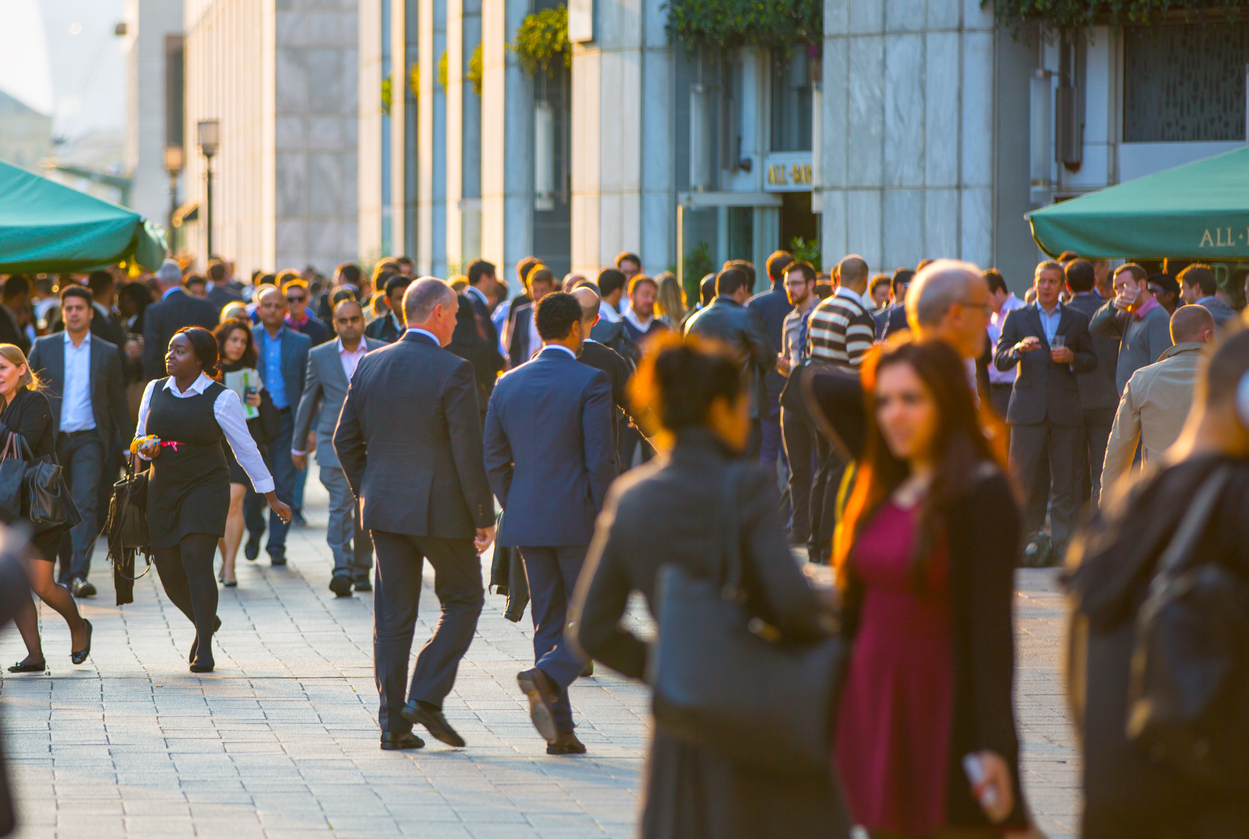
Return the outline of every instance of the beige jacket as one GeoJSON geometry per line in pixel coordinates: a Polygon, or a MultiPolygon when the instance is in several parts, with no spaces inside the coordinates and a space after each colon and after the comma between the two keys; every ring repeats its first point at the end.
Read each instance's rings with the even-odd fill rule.
{"type": "Polygon", "coordinates": [[[1156,362],[1139,369],[1129,379],[1120,401],[1107,445],[1101,480],[1101,503],[1106,503],[1115,484],[1131,471],[1138,442],[1142,445],[1142,465],[1157,460],[1176,441],[1188,416],[1199,365],[1205,354],[1206,345],[1199,342],[1181,342],[1164,351],[1156,362]]]}

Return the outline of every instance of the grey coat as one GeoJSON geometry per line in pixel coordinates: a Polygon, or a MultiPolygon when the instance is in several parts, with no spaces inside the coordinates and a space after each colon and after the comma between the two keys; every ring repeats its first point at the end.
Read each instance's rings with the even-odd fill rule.
{"type": "MultiPolygon", "coordinates": [[[[315,420],[317,439],[316,462],[321,466],[339,468],[340,464],[333,446],[333,436],[347,393],[349,383],[342,368],[338,350],[339,342],[335,339],[312,349],[309,353],[303,392],[297,410],[292,438],[294,447],[301,450],[315,420]]],[[[384,342],[362,337],[367,352],[386,346],[384,342]]]]}
{"type": "Polygon", "coordinates": [[[685,333],[717,340],[729,345],[736,353],[752,394],[751,416],[754,420],[761,416],[760,405],[766,406],[767,400],[764,384],[765,375],[776,366],[777,350],[768,337],[765,325],[758,313],[737,303],[727,296],[718,296],[709,306],[699,311],[686,323],[685,333]]]}
{"type": "Polygon", "coordinates": [[[1169,328],[1170,317],[1164,308],[1160,306],[1151,310],[1142,318],[1118,311],[1112,299],[1099,308],[1090,321],[1089,330],[1092,335],[1119,340],[1119,347],[1116,371],[1116,391],[1121,395],[1128,381],[1137,370],[1157,361],[1172,344],[1169,328]]]}

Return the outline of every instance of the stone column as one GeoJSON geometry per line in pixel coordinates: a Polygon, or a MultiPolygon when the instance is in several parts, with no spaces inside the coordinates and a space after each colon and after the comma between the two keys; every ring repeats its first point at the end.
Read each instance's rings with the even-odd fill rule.
{"type": "Polygon", "coordinates": [[[499,271],[511,281],[511,268],[532,249],[533,216],[532,171],[533,164],[532,85],[508,47],[529,9],[528,0],[482,0],[482,32],[484,76],[481,109],[481,256],[499,266],[499,271]]]}
{"type": "Polygon", "coordinates": [[[446,168],[444,209],[446,224],[445,244],[448,273],[466,273],[468,265],[480,255],[480,147],[480,98],[467,78],[468,64],[475,49],[481,42],[481,0],[447,0],[448,87],[446,93],[446,168]]]}
{"type": "Polygon", "coordinates": [[[382,4],[391,0],[359,0],[358,42],[359,56],[358,87],[358,237],[360,256],[370,258],[381,254],[383,237],[382,164],[382,138],[383,116],[380,95],[382,84],[382,4]]]}
{"type": "MultiPolygon", "coordinates": [[[[418,98],[412,87],[412,72],[419,64],[419,25],[422,0],[391,0],[391,75],[392,79],[391,142],[392,250],[394,254],[405,254],[420,260],[418,234],[418,186],[419,176],[418,153],[418,98]]],[[[421,85],[425,84],[426,73],[421,71],[421,85]]]]}
{"type": "MultiPolygon", "coordinates": [[[[445,200],[447,128],[446,109],[446,93],[438,78],[440,62],[446,48],[447,0],[419,0],[418,50],[420,73],[420,89],[417,98],[417,172],[416,262],[418,274],[446,277],[446,211],[445,200]]],[[[450,71],[448,55],[448,77],[450,71]]]]}

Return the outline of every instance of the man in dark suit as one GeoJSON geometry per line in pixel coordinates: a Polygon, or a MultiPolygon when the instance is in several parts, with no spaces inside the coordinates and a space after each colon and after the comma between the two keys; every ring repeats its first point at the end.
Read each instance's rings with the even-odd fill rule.
{"type": "Polygon", "coordinates": [[[489,301],[495,290],[494,268],[490,263],[478,260],[469,267],[470,286],[459,298],[456,329],[447,350],[472,363],[478,387],[479,402],[483,418],[498,375],[507,366],[500,350],[497,330],[491,320],[489,301]]]}
{"type": "Polygon", "coordinates": [[[182,287],[181,269],[176,261],[166,259],[156,273],[155,278],[161,291],[161,300],[147,307],[143,314],[144,328],[144,372],[148,380],[165,377],[164,359],[171,338],[180,329],[187,326],[199,326],[212,331],[219,322],[219,310],[207,300],[193,297],[182,287]]]}
{"type": "MultiPolygon", "coordinates": [[[[286,501],[294,498],[296,471],[291,454],[295,412],[299,406],[306,375],[311,339],[285,325],[287,303],[284,294],[275,287],[268,287],[261,292],[257,302],[257,314],[261,323],[253,329],[258,371],[280,418],[279,431],[269,442],[266,463],[275,481],[277,494],[286,501]]],[[[248,538],[245,548],[246,559],[253,560],[259,555],[260,540],[265,528],[260,496],[249,490],[244,504],[248,538]]],[[[285,542],[288,525],[276,512],[271,512],[269,519],[269,537],[266,549],[274,566],[286,565],[285,542]]]]}
{"type": "Polygon", "coordinates": [[[531,302],[523,304],[514,309],[509,320],[508,348],[510,367],[514,369],[525,363],[541,349],[541,340],[536,328],[535,307],[540,300],[556,288],[555,276],[545,267],[539,265],[530,272],[528,279],[531,302]]]}
{"type": "Polygon", "coordinates": [[[348,299],[339,303],[335,313],[337,340],[310,349],[304,388],[296,415],[292,441],[292,460],[299,471],[306,472],[308,446],[314,441],[320,479],[330,496],[326,536],[334,561],[330,590],[340,597],[349,596],[353,590],[364,592],[371,591],[372,546],[367,532],[361,527],[359,509],[333,447],[332,439],[347,393],[350,379],[366,353],[387,345],[363,336],[364,325],[362,308],[354,299],[348,299]],[[311,439],[315,424],[315,439],[311,439]]]}
{"type": "Polygon", "coordinates": [[[1011,427],[1010,460],[1029,498],[1024,512],[1027,530],[1034,534],[1042,527],[1051,493],[1053,497],[1051,541],[1055,557],[1062,558],[1075,520],[1080,488],[1080,450],[1083,420],[1078,375],[1094,371],[1098,361],[1088,329],[1088,318],[1058,300],[1065,281],[1062,265],[1048,261],[1040,263],[1035,274],[1036,303],[1008,312],[994,355],[994,365],[1004,371],[1019,365],[1006,416],[1011,427]],[[1043,463],[1048,461],[1052,487],[1039,487],[1036,476],[1043,463]]]}
{"type": "MultiPolygon", "coordinates": [[[[1119,402],[1115,378],[1119,343],[1111,337],[1092,336],[1093,349],[1097,357],[1097,367],[1092,371],[1078,376],[1083,420],[1083,439],[1080,456],[1082,501],[1093,500],[1095,505],[1101,494],[1101,475],[1108,442],[1119,402]]],[[[1065,270],[1066,283],[1072,297],[1067,305],[1090,320],[1104,302],[1095,290],[1096,271],[1092,263],[1081,258],[1068,263],[1065,270]]]]}
{"type": "Polygon", "coordinates": [[[61,309],[66,331],[37,339],[28,362],[44,384],[52,411],[58,461],[64,470],[73,500],[83,520],[63,537],[60,553],[63,575],[76,597],[92,597],[97,591],[88,580],[91,555],[100,528],[98,518],[99,487],[105,467],[122,442],[133,438],[133,423],[127,406],[120,355],[117,347],[93,335],[89,327],[95,313],[90,289],[72,284],[61,292],[61,309]]]}
{"type": "Polygon", "coordinates": [[[209,264],[207,272],[207,300],[216,307],[218,312],[231,302],[239,302],[243,300],[242,294],[231,288],[228,282],[226,263],[217,259],[209,264]]]}
{"type": "Polygon", "coordinates": [[[878,340],[882,340],[894,334],[908,329],[905,306],[906,293],[915,274],[914,270],[899,268],[894,272],[891,281],[891,304],[873,315],[876,326],[876,336],[878,340]]]}
{"type": "Polygon", "coordinates": [[[419,748],[424,743],[411,732],[411,724],[422,724],[439,740],[457,747],[465,744],[440,711],[444,699],[453,687],[458,665],[470,645],[484,600],[479,554],[494,540],[494,508],[483,463],[482,433],[471,364],[444,350],[454,331],[458,306],[455,293],[441,280],[426,278],[410,284],[403,303],[409,329],[398,342],[366,354],[357,367],[334,437],[334,448],[354,494],[363,502],[363,526],[372,531],[376,554],[378,586],[375,592],[375,671],[380,697],[379,719],[382,749],[419,748]],[[433,567],[442,614],[435,631],[420,651],[405,703],[407,671],[426,558],[433,567]]]}
{"type": "Polygon", "coordinates": [[[618,473],[612,434],[612,395],[608,375],[576,361],[583,344],[582,307],[572,295],[556,291],[542,298],[537,307],[537,325],[544,347],[534,359],[500,378],[490,402],[485,435],[485,464],[492,488],[504,510],[499,545],[520,549],[529,583],[534,623],[535,668],[518,673],[518,683],[529,699],[531,720],[548,744],[548,754],[584,753],[585,748],[574,734],[567,688],[582,672],[584,665],[567,646],[563,631],[567,607],[609,485],[618,473]]]}
{"type": "MultiPolygon", "coordinates": [[[[780,421],[780,395],[786,380],[773,364],[763,377],[766,402],[760,409],[760,464],[771,474],[783,477],[782,506],[785,519],[789,520],[791,501],[788,490],[788,463],[785,459],[780,421]]],[[[785,318],[793,309],[785,290],[785,276],[789,266],[795,261],[787,251],[777,250],[766,261],[766,271],[771,284],[770,288],[751,297],[745,306],[758,315],[773,347],[779,351],[783,342],[782,330],[785,318]]]]}
{"type": "Polygon", "coordinates": [[[95,314],[91,320],[91,331],[93,335],[118,347],[120,359],[124,364],[126,360],[124,356],[125,331],[114,308],[115,294],[115,279],[110,271],[96,271],[89,274],[87,286],[92,293],[95,314]]]}
{"type": "Polygon", "coordinates": [[[758,314],[745,306],[750,293],[749,276],[743,269],[733,267],[720,271],[716,283],[716,297],[709,306],[701,310],[688,321],[685,328],[686,333],[720,341],[732,347],[738,357],[752,397],[751,404],[752,435],[749,453],[751,457],[758,457],[761,445],[760,417],[766,411],[767,397],[763,384],[764,376],[775,367],[778,352],[768,336],[764,324],[758,314]]]}
{"type": "MultiPolygon", "coordinates": [[[[635,421],[627,394],[628,384],[635,371],[634,365],[614,350],[590,338],[585,338],[578,359],[582,363],[602,371],[607,375],[611,385],[612,399],[615,409],[613,413],[613,425],[614,439],[618,450],[623,425],[635,421]]],[[[582,335],[590,335],[600,318],[600,297],[591,286],[583,286],[575,289],[572,293],[582,307],[582,335]]]]}
{"type": "Polygon", "coordinates": [[[389,310],[386,314],[373,320],[368,326],[365,333],[367,337],[387,343],[392,343],[402,337],[405,328],[402,319],[402,301],[407,288],[412,282],[411,278],[397,274],[391,274],[385,279],[384,290],[389,310]]]}

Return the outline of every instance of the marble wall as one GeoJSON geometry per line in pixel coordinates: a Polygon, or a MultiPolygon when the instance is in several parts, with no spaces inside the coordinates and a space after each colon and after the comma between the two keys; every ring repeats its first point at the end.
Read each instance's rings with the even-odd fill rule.
{"type": "Polygon", "coordinates": [[[127,54],[127,116],[125,154],[125,166],[132,180],[130,203],[131,208],[163,226],[167,226],[170,205],[169,178],[164,166],[164,150],[166,143],[166,69],[165,36],[183,32],[181,4],[147,0],[127,0],[123,14],[127,27],[123,48],[127,54]]]}

